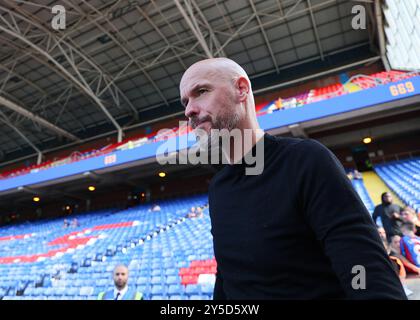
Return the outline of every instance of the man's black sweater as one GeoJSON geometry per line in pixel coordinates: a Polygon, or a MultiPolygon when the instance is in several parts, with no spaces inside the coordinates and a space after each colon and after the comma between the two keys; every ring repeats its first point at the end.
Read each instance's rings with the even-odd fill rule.
{"type": "Polygon", "coordinates": [[[264,141],[264,169],[261,175],[245,175],[246,164],[225,165],[212,179],[209,189],[209,200],[215,256],[218,264],[214,299],[328,299],[343,298],[366,299],[406,299],[402,286],[384,249],[373,221],[351,184],[338,160],[328,149],[316,141],[287,138],[277,138],[265,133],[264,141]],[[365,289],[356,289],[364,284],[359,280],[362,275],[357,266],[364,266],[366,276],[365,289]]]}

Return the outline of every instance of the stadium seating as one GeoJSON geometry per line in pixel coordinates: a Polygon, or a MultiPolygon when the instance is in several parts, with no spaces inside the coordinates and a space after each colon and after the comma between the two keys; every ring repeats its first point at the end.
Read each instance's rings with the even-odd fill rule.
{"type": "Polygon", "coordinates": [[[379,176],[399,197],[403,201],[417,211],[420,211],[420,158],[402,160],[375,166],[375,171],[379,176]]]}
{"type": "Polygon", "coordinates": [[[354,92],[371,88],[388,83],[397,81],[418,75],[418,72],[413,72],[409,73],[405,72],[392,70],[393,71],[375,73],[370,75],[358,75],[351,77],[345,84],[338,83],[332,84],[324,87],[313,89],[308,92],[299,94],[297,96],[285,98],[279,98],[269,103],[264,106],[258,105],[257,111],[257,115],[261,115],[275,111],[293,108],[327,99],[336,97],[354,92]]]}
{"type": "Polygon", "coordinates": [[[203,206],[207,201],[206,194],[187,198],[160,202],[161,211],[152,212],[144,205],[117,212],[103,211],[76,216],[80,223],[80,227],[73,229],[65,229],[61,219],[43,221],[0,228],[0,298],[7,300],[39,299],[72,300],[96,299],[99,293],[113,287],[111,272],[117,263],[126,263],[130,270],[130,285],[141,291],[146,299],[211,299],[213,283],[198,283],[199,274],[214,274],[216,270],[210,231],[210,222],[207,208],[203,218],[189,219],[185,217],[192,206],[203,206]],[[105,255],[109,247],[118,247],[114,255],[105,255]],[[70,268],[74,262],[78,264],[77,272],[69,273],[70,268]],[[82,266],[85,259],[90,259],[90,266],[82,266]],[[95,261],[99,255],[99,261],[95,261]]]}
{"type": "Polygon", "coordinates": [[[373,213],[375,206],[367,191],[362,179],[352,179],[352,184],[354,188],[363,202],[365,206],[371,215],[373,213]]]}
{"type": "MultiPolygon", "coordinates": [[[[85,214],[75,215],[81,225],[76,228],[64,228],[61,218],[8,226],[0,228],[0,298],[7,300],[49,300],[96,299],[99,293],[112,287],[111,271],[117,263],[126,263],[130,270],[130,285],[134,286],[148,299],[155,300],[168,299],[173,300],[190,299],[203,300],[212,298],[216,269],[210,230],[210,222],[207,208],[203,218],[189,219],[185,217],[190,207],[206,204],[207,199],[206,195],[160,202],[161,211],[152,212],[144,205],[117,212],[106,210],[85,214]],[[78,266],[73,273],[69,272],[73,265],[78,266]]],[[[416,210],[420,210],[420,158],[389,163],[375,166],[375,171],[401,199],[416,210]]],[[[361,179],[353,179],[352,184],[370,213],[373,213],[374,205],[361,179]]]]}
{"type": "MultiPolygon", "coordinates": [[[[105,210],[75,216],[81,225],[77,228],[64,228],[62,219],[55,219],[4,227],[0,228],[0,298],[7,300],[39,299],[72,300],[96,299],[99,293],[113,287],[111,272],[116,264],[123,263],[128,265],[130,272],[130,285],[135,287],[144,294],[145,299],[158,300],[165,299],[176,300],[185,299],[204,300],[211,299],[215,280],[216,264],[214,257],[208,209],[204,209],[204,217],[190,219],[185,217],[192,206],[203,206],[207,201],[207,194],[160,202],[161,211],[151,212],[148,206],[143,205],[116,212],[105,210]],[[77,267],[73,272],[68,272],[76,263],[77,267]]],[[[404,166],[400,172],[414,174],[420,170],[420,161],[405,163],[398,163],[380,169],[392,177],[392,166],[404,166]]],[[[352,180],[353,186],[371,213],[373,209],[373,205],[361,180],[352,180]]]]}

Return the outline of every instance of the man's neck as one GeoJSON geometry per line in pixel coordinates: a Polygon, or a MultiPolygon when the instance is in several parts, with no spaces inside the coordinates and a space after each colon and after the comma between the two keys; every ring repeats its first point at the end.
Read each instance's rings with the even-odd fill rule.
{"type": "Polygon", "coordinates": [[[246,130],[252,130],[250,134],[246,134],[243,129],[241,131],[240,144],[232,138],[230,139],[229,146],[229,154],[227,154],[227,150],[223,150],[224,156],[229,162],[229,164],[234,164],[241,163],[241,161],[252,149],[256,145],[258,141],[263,138],[264,134],[263,130],[259,128],[255,128],[246,130]]]}
{"type": "Polygon", "coordinates": [[[121,288],[117,287],[116,286],[117,291],[121,292],[122,291],[127,288],[127,285],[121,288]]]}

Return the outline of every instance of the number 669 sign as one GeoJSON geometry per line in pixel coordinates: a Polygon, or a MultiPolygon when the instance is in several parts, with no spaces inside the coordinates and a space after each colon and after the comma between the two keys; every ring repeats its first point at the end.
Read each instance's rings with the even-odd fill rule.
{"type": "Polygon", "coordinates": [[[396,96],[401,95],[408,93],[414,92],[415,89],[413,83],[410,81],[406,81],[408,82],[401,83],[397,85],[393,85],[389,87],[390,91],[392,96],[396,96]]]}

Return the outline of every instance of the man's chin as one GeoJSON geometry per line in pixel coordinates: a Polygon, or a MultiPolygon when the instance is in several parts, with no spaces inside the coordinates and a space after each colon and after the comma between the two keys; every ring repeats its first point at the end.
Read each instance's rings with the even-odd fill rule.
{"type": "Polygon", "coordinates": [[[200,126],[202,125],[198,126],[194,129],[194,133],[197,135],[208,135],[210,134],[212,129],[214,129],[210,126],[211,127],[200,126]]]}
{"type": "Polygon", "coordinates": [[[196,127],[196,129],[200,129],[206,131],[208,134],[212,128],[212,124],[208,121],[205,121],[203,122],[196,127]]]}

